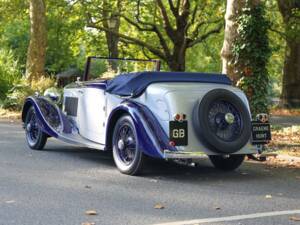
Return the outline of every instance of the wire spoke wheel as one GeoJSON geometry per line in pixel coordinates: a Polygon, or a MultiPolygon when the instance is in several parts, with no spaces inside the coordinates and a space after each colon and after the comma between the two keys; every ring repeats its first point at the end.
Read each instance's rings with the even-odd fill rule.
{"type": "Polygon", "coordinates": [[[24,126],[25,128],[26,138],[28,145],[31,149],[40,150],[45,146],[47,140],[47,136],[41,129],[39,125],[39,122],[37,118],[36,113],[33,107],[31,107],[28,111],[26,117],[24,126]]]}
{"type": "Polygon", "coordinates": [[[121,160],[127,165],[131,164],[134,159],[134,157],[136,153],[136,146],[135,137],[132,128],[127,124],[123,124],[119,129],[119,133],[117,141],[117,150],[119,154],[121,160]]]}
{"type": "Polygon", "coordinates": [[[27,124],[26,125],[26,131],[27,139],[31,144],[35,144],[37,142],[38,138],[39,135],[41,131],[40,130],[37,123],[37,119],[35,114],[33,111],[29,116],[29,120],[27,124]]]}
{"type": "Polygon", "coordinates": [[[113,155],[115,163],[118,168],[121,172],[126,174],[133,175],[137,174],[140,170],[142,166],[143,156],[142,152],[139,149],[136,130],[132,118],[129,116],[122,116],[117,122],[114,129],[113,134],[113,138],[112,142],[113,146],[113,155]]]}
{"type": "Polygon", "coordinates": [[[214,89],[208,92],[204,95],[199,103],[195,106],[193,122],[194,127],[199,139],[211,150],[217,153],[228,154],[234,153],[240,150],[249,142],[251,135],[251,119],[249,110],[245,101],[238,95],[228,90],[219,88],[221,89],[214,89]]]}
{"type": "Polygon", "coordinates": [[[211,131],[213,131],[217,137],[227,142],[236,140],[240,136],[242,128],[242,122],[240,112],[229,102],[224,100],[220,100],[211,104],[208,113],[208,118],[209,124],[211,131]]]}

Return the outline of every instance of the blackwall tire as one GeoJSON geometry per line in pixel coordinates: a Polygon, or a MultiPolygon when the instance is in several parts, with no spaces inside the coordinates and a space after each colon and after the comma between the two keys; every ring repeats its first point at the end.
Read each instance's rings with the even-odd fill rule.
{"type": "Polygon", "coordinates": [[[232,155],[226,156],[216,155],[212,155],[208,157],[210,158],[210,160],[214,166],[216,168],[220,170],[227,171],[232,171],[236,169],[243,163],[245,156],[246,155],[232,155]]]}
{"type": "Polygon", "coordinates": [[[38,124],[38,123],[35,110],[32,106],[28,111],[25,118],[25,122],[24,126],[25,128],[26,140],[29,147],[34,150],[42,150],[44,147],[47,141],[47,134],[44,133],[40,128],[38,124]]]}
{"type": "Polygon", "coordinates": [[[137,175],[141,173],[144,163],[144,156],[142,152],[139,147],[136,130],[132,118],[128,115],[120,117],[116,124],[114,128],[112,141],[113,151],[113,155],[114,161],[119,171],[124,174],[131,175],[137,175]],[[128,132],[126,136],[125,132],[127,128],[128,132]]]}
{"type": "MultiPolygon", "coordinates": [[[[193,123],[197,134],[199,139],[211,150],[218,153],[223,153],[228,154],[236,152],[246,145],[250,138],[251,134],[251,118],[248,110],[245,104],[237,95],[230,91],[223,89],[215,89],[208,92],[196,106],[194,112],[194,119],[193,123]],[[219,124],[214,125],[214,123],[217,123],[216,116],[220,117],[220,123],[223,127],[222,120],[229,113],[233,116],[233,124],[229,124],[226,126],[236,126],[236,130],[235,127],[229,127],[230,129],[230,133],[225,130],[229,136],[231,131],[233,137],[231,141],[228,136],[228,140],[221,137],[219,133],[223,131],[219,128],[219,124]],[[221,108],[218,109],[219,106],[214,106],[219,103],[221,108]],[[228,113],[226,111],[226,106],[228,109],[228,113]],[[223,108],[222,104],[226,105],[223,108]],[[220,113],[217,111],[220,110],[220,113]]],[[[225,127],[227,122],[225,121],[225,127]]]]}

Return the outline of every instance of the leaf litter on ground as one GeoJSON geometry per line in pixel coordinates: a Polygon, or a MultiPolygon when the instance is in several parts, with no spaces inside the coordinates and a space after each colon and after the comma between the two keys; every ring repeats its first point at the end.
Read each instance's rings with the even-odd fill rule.
{"type": "Polygon", "coordinates": [[[94,222],[85,222],[80,225],[96,225],[96,223],[94,222]]]}
{"type": "Polygon", "coordinates": [[[87,215],[97,215],[98,213],[97,214],[96,210],[88,210],[84,213],[87,215]]]}
{"type": "Polygon", "coordinates": [[[158,203],[154,205],[154,208],[157,209],[163,209],[166,207],[160,203],[158,203]]]}
{"type": "Polygon", "coordinates": [[[267,199],[271,199],[272,197],[272,195],[271,195],[267,194],[269,195],[265,195],[266,200],[267,199]]]}
{"type": "Polygon", "coordinates": [[[300,217],[293,216],[289,218],[291,219],[289,220],[300,222],[300,217]]]}

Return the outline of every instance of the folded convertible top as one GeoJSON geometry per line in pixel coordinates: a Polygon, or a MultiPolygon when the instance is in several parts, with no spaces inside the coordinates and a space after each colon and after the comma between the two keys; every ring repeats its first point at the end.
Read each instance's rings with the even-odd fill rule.
{"type": "Polygon", "coordinates": [[[133,73],[122,74],[107,82],[106,91],[112,94],[115,94],[121,96],[130,96],[134,97],[138,96],[143,93],[143,92],[149,85],[154,83],[171,82],[191,82],[224,84],[231,85],[231,81],[226,75],[218,74],[199,73],[177,72],[139,72],[133,73]]]}

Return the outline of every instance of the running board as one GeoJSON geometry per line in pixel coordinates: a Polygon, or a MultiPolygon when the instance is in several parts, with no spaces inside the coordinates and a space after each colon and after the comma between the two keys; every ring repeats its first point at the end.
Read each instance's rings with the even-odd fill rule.
{"type": "Polygon", "coordinates": [[[80,145],[80,146],[94,149],[101,150],[105,150],[105,145],[103,144],[98,143],[94,142],[82,137],[82,136],[78,134],[73,134],[59,133],[56,135],[58,135],[57,139],[68,143],[71,144],[76,145],[80,145]]]}

